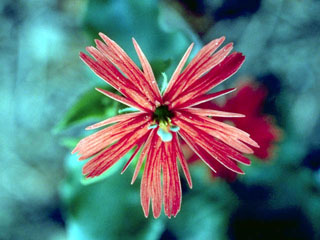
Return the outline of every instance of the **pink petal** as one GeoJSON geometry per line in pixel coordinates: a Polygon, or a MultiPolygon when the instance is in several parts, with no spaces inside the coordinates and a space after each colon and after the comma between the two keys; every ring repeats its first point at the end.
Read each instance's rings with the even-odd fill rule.
{"type": "Polygon", "coordinates": [[[111,98],[128,106],[138,109],[143,112],[152,110],[153,109],[149,109],[147,110],[128,99],[120,96],[118,95],[103,89],[97,88],[96,89],[96,90],[107,96],[111,98]]]}
{"type": "Polygon", "coordinates": [[[141,148],[144,143],[148,137],[149,136],[148,134],[143,138],[142,138],[137,142],[137,146],[134,152],[131,156],[129,160],[127,162],[123,168],[121,172],[121,174],[123,174],[130,164],[141,148]]]}
{"type": "Polygon", "coordinates": [[[83,173],[87,178],[91,177],[98,176],[108,169],[112,166],[132,148],[139,140],[146,135],[148,131],[147,128],[138,128],[135,132],[128,134],[123,137],[116,143],[109,147],[93,158],[83,167],[83,173]]]}
{"type": "Polygon", "coordinates": [[[191,138],[187,133],[187,132],[181,129],[180,128],[179,134],[182,138],[188,145],[198,156],[212,171],[216,173],[216,171],[214,167],[211,163],[211,162],[208,157],[209,155],[204,151],[195,143],[194,139],[191,138]]]}
{"type": "Polygon", "coordinates": [[[224,47],[212,56],[210,57],[205,61],[200,61],[194,66],[190,67],[190,69],[188,72],[186,71],[183,73],[187,72],[187,74],[183,74],[181,75],[181,79],[188,79],[188,81],[181,81],[181,84],[178,86],[169,101],[173,101],[181,96],[183,92],[184,92],[204,74],[206,73],[217,65],[223,61],[233,48],[233,44],[229,43],[224,47]]]}
{"type": "Polygon", "coordinates": [[[165,100],[168,94],[173,88],[174,87],[179,76],[190,54],[194,44],[192,43],[188,48],[181,60],[172,76],[166,89],[163,95],[163,99],[165,100]]]}
{"type": "Polygon", "coordinates": [[[193,93],[186,94],[185,96],[182,96],[179,100],[175,101],[169,105],[170,110],[171,109],[178,108],[188,108],[193,106],[198,105],[202,103],[210,101],[218,97],[225,95],[234,91],[235,90],[237,90],[234,88],[230,88],[232,89],[228,89],[213,93],[205,95],[200,96],[195,98],[190,99],[190,97],[194,95],[193,93]]]}
{"type": "Polygon", "coordinates": [[[178,137],[176,133],[174,133],[173,136],[173,145],[174,149],[173,151],[178,153],[178,158],[180,162],[182,169],[186,178],[190,188],[192,188],[192,182],[191,177],[188,166],[187,167],[187,162],[185,158],[181,149],[181,146],[179,142],[178,137]]]}
{"type": "Polygon", "coordinates": [[[135,85],[130,82],[129,79],[125,78],[109,61],[106,57],[102,56],[102,55],[99,51],[92,47],[88,47],[87,50],[98,60],[96,62],[85,54],[81,52],[80,57],[97,75],[128,98],[136,103],[142,103],[147,102],[147,98],[143,94],[143,93],[138,90],[135,85]]]}
{"type": "MultiPolygon", "coordinates": [[[[180,134],[192,148],[196,150],[195,152],[206,162],[212,167],[209,161],[205,158],[205,154],[204,154],[193,144],[191,139],[193,138],[193,141],[208,153],[214,158],[226,167],[231,170],[238,173],[243,173],[241,169],[231,160],[228,158],[231,158],[242,163],[248,164],[251,162],[245,158],[231,148],[227,146],[222,143],[215,140],[210,134],[205,131],[201,130],[197,125],[197,128],[194,124],[190,124],[184,121],[177,119],[173,122],[181,128],[179,132],[180,134]],[[237,157],[241,156],[240,158],[237,157]]],[[[214,136],[217,137],[217,135],[214,136]]]]}
{"type": "Polygon", "coordinates": [[[194,93],[192,97],[193,98],[197,97],[208,92],[210,90],[224,81],[236,73],[243,63],[245,59],[245,57],[240,53],[235,52],[225,58],[221,63],[209,71],[207,74],[200,78],[191,85],[191,86],[185,91],[189,93],[193,92],[194,93]]]}
{"type": "Polygon", "coordinates": [[[132,38],[133,42],[135,48],[142,66],[144,74],[146,79],[150,85],[156,98],[159,102],[162,101],[160,92],[151,67],[147,59],[142,51],[140,47],[134,38],[132,38]]]}
{"type": "Polygon", "coordinates": [[[140,193],[141,199],[141,204],[146,218],[148,216],[149,212],[150,199],[152,199],[153,212],[155,218],[159,217],[161,210],[161,187],[160,168],[159,161],[157,158],[157,152],[162,142],[160,138],[156,136],[151,143],[149,151],[147,155],[146,163],[145,168],[141,182],[141,189],[140,193]]]}
{"type": "Polygon", "coordinates": [[[135,83],[149,99],[154,106],[154,96],[152,91],[149,86],[148,81],[146,80],[144,75],[138,67],[119,45],[102,33],[99,33],[100,37],[104,40],[107,45],[103,44],[102,42],[97,40],[96,43],[99,50],[108,57],[111,62],[115,65],[130,79],[135,83]]]}
{"type": "Polygon", "coordinates": [[[173,146],[172,142],[163,143],[164,149],[164,156],[162,159],[162,163],[163,175],[166,177],[163,177],[164,195],[165,213],[169,218],[172,216],[176,216],[179,211],[180,211],[182,196],[180,180],[177,163],[177,153],[173,150],[173,146]]]}
{"type": "Polygon", "coordinates": [[[253,140],[249,137],[249,134],[237,128],[221,122],[215,120],[210,118],[188,113],[182,114],[181,113],[177,111],[176,114],[179,118],[198,126],[207,128],[208,130],[211,129],[218,131],[222,134],[228,135],[240,140],[255,147],[259,147],[259,145],[253,140]]]}
{"type": "Polygon", "coordinates": [[[102,127],[102,126],[109,125],[109,124],[121,121],[123,121],[136,117],[143,115],[144,113],[139,112],[137,113],[129,113],[115,116],[102,121],[95,124],[91,125],[87,127],[86,126],[86,130],[90,130],[102,127]]]}
{"type": "Polygon", "coordinates": [[[245,117],[245,115],[237,113],[227,112],[215,110],[210,109],[194,108],[187,108],[189,109],[184,109],[183,112],[188,112],[196,115],[205,116],[222,117],[245,117]]]}
{"type": "Polygon", "coordinates": [[[149,153],[151,144],[155,136],[156,130],[157,129],[153,129],[149,135],[149,136],[144,146],[137,163],[132,180],[131,179],[131,183],[132,185],[135,181],[141,168],[143,162],[146,155],[149,153]]]}
{"type": "Polygon", "coordinates": [[[99,131],[83,139],[79,142],[75,148],[72,153],[79,152],[80,155],[82,155],[79,160],[86,159],[94,155],[109,145],[126,135],[138,129],[143,128],[147,128],[151,120],[151,116],[144,116],[142,115],[116,124],[99,131]]]}

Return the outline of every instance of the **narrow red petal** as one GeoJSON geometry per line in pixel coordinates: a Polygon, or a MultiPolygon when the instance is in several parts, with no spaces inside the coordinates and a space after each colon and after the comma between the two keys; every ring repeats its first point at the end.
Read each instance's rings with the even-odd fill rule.
{"type": "Polygon", "coordinates": [[[97,62],[95,61],[85,54],[81,52],[80,57],[98,76],[113,87],[120,92],[130,100],[134,101],[136,103],[142,103],[143,106],[147,100],[144,96],[142,92],[141,92],[126,78],[117,70],[115,66],[112,65],[106,57],[102,56],[99,51],[92,47],[88,47],[87,50],[97,59],[97,62]]]}
{"type": "Polygon", "coordinates": [[[179,79],[181,79],[181,83],[175,90],[175,91],[169,101],[173,101],[181,96],[183,92],[187,91],[187,89],[195,83],[202,75],[206,73],[217,65],[223,61],[233,48],[233,44],[229,43],[216,53],[212,56],[210,56],[205,60],[200,61],[194,66],[190,67],[190,70],[184,72],[179,79]],[[188,79],[188,81],[182,81],[182,79],[188,79]],[[186,72],[187,72],[187,74],[183,74],[186,72]]]}
{"type": "MultiPolygon", "coordinates": [[[[80,51],[80,55],[79,55],[82,61],[87,65],[101,78],[109,84],[116,89],[120,88],[119,87],[119,86],[115,81],[114,83],[113,79],[109,76],[113,74],[109,70],[109,66],[103,66],[99,63],[95,61],[84,53],[80,51]]],[[[118,77],[119,75],[119,79],[121,78],[120,74],[116,76],[118,77]]],[[[88,51],[91,48],[87,48],[88,51]]]]}
{"type": "Polygon", "coordinates": [[[235,88],[230,88],[232,89],[228,89],[213,93],[205,95],[200,96],[195,98],[191,98],[194,94],[195,93],[190,93],[183,96],[178,100],[171,103],[169,107],[171,108],[169,109],[176,108],[188,108],[193,106],[198,105],[202,103],[210,101],[216,98],[227,94],[232,92],[236,90],[235,88]]]}
{"type": "Polygon", "coordinates": [[[110,60],[114,64],[130,79],[136,84],[149,99],[154,106],[154,97],[147,80],[146,80],[144,75],[138,67],[119,45],[102,33],[99,33],[100,37],[104,40],[107,45],[104,45],[101,41],[96,41],[98,49],[104,53],[110,60]]]}
{"type": "Polygon", "coordinates": [[[78,152],[81,156],[79,160],[86,159],[94,155],[102,150],[119,139],[128,134],[137,130],[145,127],[146,129],[149,124],[151,117],[147,115],[142,115],[137,117],[123,121],[99,131],[89,136],[84,138],[79,142],[75,148],[72,153],[78,152]]]}
{"type": "Polygon", "coordinates": [[[222,154],[221,153],[219,150],[214,148],[210,143],[202,141],[197,141],[198,145],[200,146],[216,160],[228,169],[235,172],[239,174],[244,174],[244,172],[238,167],[234,161],[229,159],[226,155],[222,154]]]}
{"type": "MultiPolygon", "coordinates": [[[[201,131],[201,127],[197,126],[197,127],[193,124],[189,124],[188,122],[181,120],[177,119],[173,122],[181,128],[179,132],[182,131],[181,134],[186,139],[189,135],[189,140],[185,141],[196,150],[195,152],[211,166],[213,166],[205,158],[205,154],[201,157],[201,148],[199,152],[196,148],[198,146],[193,146],[192,140],[203,149],[207,152],[214,158],[229,169],[238,173],[243,173],[241,169],[237,167],[237,165],[231,160],[228,158],[232,158],[232,159],[248,165],[250,161],[234,150],[221,142],[216,141],[210,134],[206,129],[202,130],[201,131]],[[188,136],[186,137],[186,132],[188,136]]],[[[217,133],[214,137],[219,137],[217,133]]]]}
{"type": "Polygon", "coordinates": [[[140,106],[128,99],[113,93],[103,89],[97,88],[96,89],[96,90],[109,97],[113,99],[126,105],[140,110],[140,111],[144,112],[152,110],[153,109],[144,109],[144,108],[140,106]]]}
{"type": "Polygon", "coordinates": [[[182,169],[186,178],[190,188],[192,188],[192,182],[191,177],[187,163],[186,159],[185,158],[181,149],[181,146],[179,142],[178,137],[176,133],[174,133],[173,136],[173,141],[174,151],[178,153],[178,158],[180,162],[182,169]]]}
{"type": "Polygon", "coordinates": [[[192,97],[193,98],[197,97],[206,93],[210,90],[224,81],[236,73],[243,63],[245,59],[245,58],[241,53],[235,52],[225,58],[221,63],[209,71],[207,74],[200,78],[191,85],[191,86],[185,91],[189,93],[193,92],[194,93],[192,97]]]}
{"type": "Polygon", "coordinates": [[[225,39],[225,37],[221,37],[217,39],[215,39],[213,40],[204,46],[196,55],[192,60],[188,66],[187,65],[186,71],[190,69],[193,69],[202,64],[213,54],[224,41],[225,39]]]}
{"type": "Polygon", "coordinates": [[[131,113],[119,115],[109,118],[100,122],[94,124],[87,127],[86,126],[86,130],[90,130],[102,127],[103,126],[111,124],[116,122],[123,121],[136,117],[143,115],[144,113],[139,112],[137,113],[131,113]]]}
{"type": "Polygon", "coordinates": [[[211,162],[208,157],[208,154],[200,148],[190,136],[184,130],[180,129],[179,134],[182,138],[188,145],[198,156],[212,171],[216,173],[217,172],[213,165],[212,166],[211,162]]]}
{"type": "Polygon", "coordinates": [[[159,217],[161,210],[161,179],[154,179],[154,175],[158,175],[157,171],[160,173],[160,169],[159,167],[156,169],[157,163],[156,158],[157,154],[157,150],[158,150],[162,142],[159,137],[154,137],[151,142],[150,149],[147,155],[145,168],[141,182],[141,189],[140,193],[141,199],[141,203],[145,216],[148,217],[149,211],[150,199],[152,199],[153,205],[153,209],[154,217],[159,217]],[[160,199],[159,196],[159,191],[160,193],[160,199]]]}
{"type": "Polygon", "coordinates": [[[179,76],[190,54],[194,44],[192,43],[188,48],[181,60],[172,76],[166,89],[163,95],[163,99],[165,100],[168,94],[173,88],[174,87],[179,76]]]}
{"type": "MultiPolygon", "coordinates": [[[[100,51],[95,48],[91,46],[86,48],[87,51],[95,58],[97,63],[102,67],[107,74],[106,75],[106,79],[104,79],[107,83],[111,85],[115,88],[120,92],[122,92],[120,87],[124,87],[129,88],[132,90],[138,90],[127,78],[123,76],[115,66],[110,62],[108,58],[103,55],[100,51]]],[[[80,55],[81,59],[84,56],[80,55]]],[[[85,60],[85,59],[86,58],[82,59],[85,60]]]]}
{"type": "Polygon", "coordinates": [[[134,38],[132,38],[133,42],[135,48],[142,66],[144,74],[146,79],[150,85],[156,98],[158,102],[162,101],[160,92],[151,67],[149,62],[142,51],[140,47],[134,38]]]}
{"type": "Polygon", "coordinates": [[[148,130],[145,128],[138,129],[133,133],[127,134],[116,143],[109,147],[93,158],[83,167],[83,174],[87,177],[91,177],[98,176],[107,170],[112,166],[122,157],[146,134],[148,130]]]}
{"type": "Polygon", "coordinates": [[[259,146],[255,141],[250,138],[249,134],[243,131],[242,130],[232,126],[225,123],[220,122],[210,118],[193,114],[187,113],[186,112],[183,114],[178,111],[176,111],[176,116],[185,121],[201,127],[204,127],[208,129],[212,129],[216,131],[218,131],[222,134],[232,136],[232,137],[240,140],[250,145],[256,147],[260,147],[259,146]]]}
{"type": "Polygon", "coordinates": [[[147,134],[144,138],[140,138],[142,139],[138,141],[140,142],[137,142],[137,146],[134,152],[131,156],[130,158],[125,165],[122,170],[121,173],[122,174],[124,173],[134,158],[138,153],[144,143],[148,136],[147,134]]]}
{"type": "Polygon", "coordinates": [[[162,207],[162,196],[161,175],[161,152],[157,150],[159,149],[154,148],[153,151],[155,152],[155,156],[153,158],[154,163],[153,164],[151,171],[151,178],[149,178],[151,189],[152,206],[153,214],[154,218],[158,218],[160,216],[162,207]]]}
{"type": "Polygon", "coordinates": [[[163,143],[164,149],[164,156],[162,164],[163,171],[166,176],[166,178],[163,183],[166,191],[165,197],[168,199],[164,199],[165,207],[165,211],[166,215],[170,218],[172,216],[176,216],[179,211],[180,211],[182,196],[180,180],[178,168],[177,163],[177,153],[174,151],[172,142],[163,143]]]}
{"type": "MultiPolygon", "coordinates": [[[[205,75],[196,81],[187,89],[183,92],[183,96],[181,98],[177,98],[171,102],[171,106],[175,106],[177,109],[177,105],[181,104],[188,100],[188,101],[192,101],[202,95],[206,93],[214,87],[221,83],[233,75],[241,66],[244,61],[245,57],[240,53],[235,52],[230,55],[224,59],[221,63],[212,69],[205,75]]],[[[199,100],[196,101],[199,102],[199,100]]]]}
{"type": "MultiPolygon", "coordinates": [[[[168,158],[168,156],[165,150],[163,150],[161,151],[162,155],[161,162],[162,169],[163,191],[163,198],[165,214],[170,218],[171,218],[171,212],[170,193],[170,188],[171,188],[169,171],[166,159],[168,158]]],[[[163,148],[165,147],[162,144],[163,148]]]]}
{"type": "Polygon", "coordinates": [[[146,155],[149,153],[151,144],[155,135],[156,131],[156,129],[153,129],[149,134],[149,136],[144,146],[137,163],[132,180],[131,179],[131,183],[132,185],[135,181],[137,177],[142,165],[146,155]]]}
{"type": "Polygon", "coordinates": [[[237,113],[228,112],[215,110],[210,109],[194,108],[189,108],[182,111],[187,112],[197,115],[204,116],[222,117],[233,117],[231,118],[240,117],[245,117],[245,115],[237,113]]]}

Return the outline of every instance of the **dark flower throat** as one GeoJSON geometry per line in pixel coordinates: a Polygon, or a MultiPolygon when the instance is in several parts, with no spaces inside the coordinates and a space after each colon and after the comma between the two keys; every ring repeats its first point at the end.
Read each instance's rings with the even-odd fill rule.
{"type": "Polygon", "coordinates": [[[154,120],[159,124],[160,122],[164,122],[168,123],[169,119],[170,119],[175,116],[174,115],[173,112],[172,112],[169,110],[167,105],[164,105],[157,107],[154,113],[153,114],[153,120],[154,120]]]}

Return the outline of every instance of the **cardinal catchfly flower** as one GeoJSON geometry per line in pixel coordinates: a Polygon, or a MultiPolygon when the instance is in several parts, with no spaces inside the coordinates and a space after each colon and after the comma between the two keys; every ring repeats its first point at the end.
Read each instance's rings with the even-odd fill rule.
{"type": "MultiPolygon", "coordinates": [[[[263,85],[259,85],[257,82],[251,81],[246,81],[238,85],[236,94],[232,94],[227,98],[225,102],[219,104],[212,101],[206,102],[196,106],[200,108],[219,110],[220,111],[237,112],[245,115],[245,118],[219,118],[219,120],[231,123],[234,126],[249,133],[252,138],[259,144],[260,148],[253,148],[254,152],[253,155],[258,158],[264,161],[268,161],[273,155],[275,144],[281,137],[281,130],[275,124],[272,117],[266,114],[262,111],[267,94],[267,90],[263,85]]],[[[216,164],[216,172],[210,172],[213,177],[220,177],[225,179],[230,182],[236,180],[237,176],[235,172],[216,164]]],[[[194,153],[187,159],[189,163],[197,162],[200,158],[194,153]]]]}
{"type": "Polygon", "coordinates": [[[86,48],[93,58],[81,52],[80,57],[98,76],[118,91],[121,95],[98,88],[99,92],[136,110],[136,111],[115,116],[85,128],[90,130],[106,126],[107,127],[81,140],[73,151],[81,155],[79,159],[83,160],[92,157],[83,167],[83,174],[88,178],[92,178],[105,172],[132,149],[133,153],[123,168],[122,174],[136,156],[138,157],[131,184],[134,183],[143,164],[145,162],[141,183],[141,203],[145,217],[149,215],[150,201],[152,206],[153,216],[156,218],[160,216],[163,204],[165,214],[169,217],[176,216],[180,209],[182,196],[178,164],[179,163],[189,185],[192,189],[192,183],[186,160],[181,149],[180,141],[184,140],[188,145],[211,170],[216,172],[215,164],[218,164],[236,173],[243,174],[242,170],[238,167],[237,162],[248,165],[251,161],[242,155],[254,153],[250,146],[258,147],[257,143],[250,138],[249,134],[235,127],[216,120],[221,117],[245,117],[241,114],[207,109],[201,109],[194,106],[211,100],[235,90],[234,88],[212,93],[207,93],[213,88],[231,76],[240,68],[245,58],[241,53],[236,52],[230,53],[233,47],[232,42],[226,45],[218,51],[214,53],[224,41],[224,37],[212,41],[201,49],[185,68],[185,64],[192,49],[193,44],[188,48],[173,74],[165,90],[161,94],[150,65],[135,39],[131,39],[141,63],[142,71],[124,51],[121,47],[101,32],[100,35],[104,42],[95,39],[96,48],[91,46],[86,48]]]}

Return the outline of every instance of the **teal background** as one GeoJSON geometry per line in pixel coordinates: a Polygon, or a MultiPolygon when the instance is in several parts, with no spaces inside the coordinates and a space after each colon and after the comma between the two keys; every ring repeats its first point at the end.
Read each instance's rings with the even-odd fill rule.
{"type": "Polygon", "coordinates": [[[205,0],[194,1],[104,0],[2,0],[0,4],[0,171],[0,239],[185,239],[320,239],[320,152],[319,97],[320,53],[319,49],[320,31],[320,2],[315,0],[244,1],[226,0],[213,1],[205,0]],[[246,57],[246,62],[238,73],[224,84],[223,88],[234,86],[244,77],[251,77],[267,86],[269,93],[264,109],[264,113],[273,115],[283,134],[275,149],[274,158],[266,162],[254,159],[251,167],[242,167],[247,172],[234,183],[228,183],[221,179],[212,181],[204,164],[190,166],[194,187],[190,191],[183,180],[183,198],[181,211],[175,219],[168,220],[164,214],[158,219],[144,218],[139,199],[139,180],[131,187],[130,180],[134,169],[129,168],[124,175],[120,175],[120,168],[124,160],[110,172],[93,182],[84,181],[81,175],[81,164],[70,152],[75,143],[86,134],[84,127],[94,122],[116,114],[120,105],[101,96],[92,89],[98,86],[108,87],[80,61],[78,54],[98,38],[98,32],[103,32],[120,44],[133,59],[138,62],[130,37],[135,37],[151,63],[161,82],[160,72],[166,72],[169,77],[189,44],[195,42],[194,54],[207,42],[223,35],[235,44],[235,50],[243,52],[246,57]]]}

